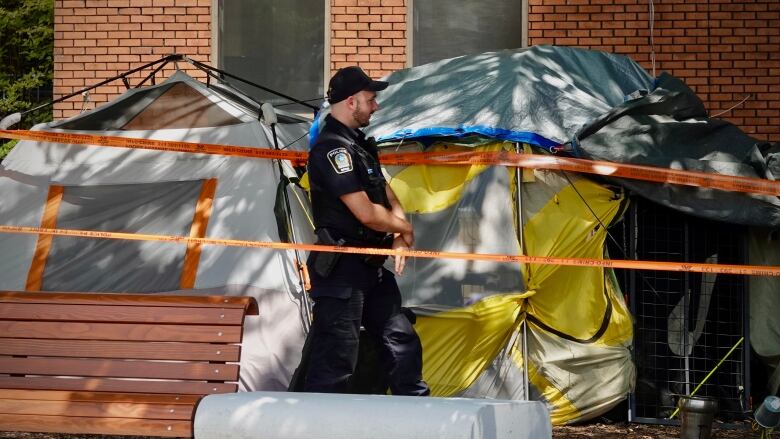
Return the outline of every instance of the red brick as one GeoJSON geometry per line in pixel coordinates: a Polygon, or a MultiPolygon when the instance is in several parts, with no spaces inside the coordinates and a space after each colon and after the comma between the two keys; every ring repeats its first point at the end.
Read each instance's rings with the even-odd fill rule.
{"type": "MultiPolygon", "coordinates": [[[[131,18],[130,16],[125,16],[114,15],[106,17],[109,23],[127,23],[131,22],[131,18]]],[[[146,18],[150,21],[149,17],[143,16],[136,16],[138,17],[133,17],[132,18],[146,18]]]]}
{"type": "Polygon", "coordinates": [[[333,15],[333,19],[332,17],[333,22],[343,22],[345,23],[356,22],[358,17],[355,15],[351,15],[345,14],[343,15],[333,15]]]}
{"type": "Polygon", "coordinates": [[[133,54],[143,55],[152,53],[152,49],[153,45],[149,44],[149,46],[146,42],[148,40],[141,40],[144,41],[144,45],[143,46],[135,47],[131,47],[130,49],[130,53],[133,54]]]}
{"type": "Polygon", "coordinates": [[[90,54],[94,54],[99,55],[108,53],[108,48],[106,47],[86,47],[85,49],[85,53],[90,54]]]}
{"type": "Polygon", "coordinates": [[[357,49],[354,47],[346,47],[340,46],[338,47],[333,47],[333,53],[335,53],[352,54],[357,53],[357,49]]]}
{"type": "Polygon", "coordinates": [[[197,22],[195,23],[187,23],[186,28],[186,29],[191,30],[206,31],[210,31],[210,23],[201,22],[197,22]]]}
{"type": "Polygon", "coordinates": [[[381,16],[381,21],[384,22],[405,22],[406,20],[406,15],[397,14],[395,15],[385,15],[381,16]]]}
{"type": "MultiPolygon", "coordinates": [[[[750,108],[751,113],[737,114],[733,118],[740,123],[763,123],[776,125],[739,125],[748,132],[779,136],[778,116],[756,117],[756,108],[780,110],[777,97],[768,93],[769,87],[777,87],[780,64],[780,2],[737,0],[669,0],[656,3],[654,39],[658,70],[670,70],[697,90],[708,108],[727,108],[748,93],[765,93],[761,100],[766,106],[750,108]]],[[[143,62],[171,52],[174,48],[154,45],[160,40],[188,50],[208,61],[211,50],[211,0],[99,0],[77,1],[56,1],[55,20],[55,54],[73,57],[87,55],[110,58],[94,61],[116,64],[106,70],[94,73],[95,77],[136,64],[115,59],[119,55],[136,56],[143,62]],[[63,39],[67,32],[97,32],[88,35],[94,39],[63,39]],[[122,47],[109,41],[141,39],[141,45],[122,47]],[[118,11],[128,12],[140,8],[139,15],[119,15],[118,11]],[[113,34],[111,32],[129,32],[130,36],[113,34]],[[101,38],[100,32],[108,32],[108,39],[101,38]]],[[[642,0],[529,0],[529,44],[572,44],[627,54],[650,69],[648,7],[642,0]]],[[[330,0],[331,70],[339,63],[361,63],[370,74],[386,74],[406,65],[407,0],[330,0]]],[[[78,72],[62,69],[58,63],[54,81],[81,79],[61,76],[78,72]]],[[[62,108],[55,108],[55,114],[63,114],[73,109],[64,103],[62,108]]],[[[94,94],[110,100],[111,90],[94,94]]]]}
{"type": "Polygon", "coordinates": [[[405,64],[404,63],[394,62],[382,62],[382,68],[386,70],[397,70],[405,68],[405,64]]]}
{"type": "Polygon", "coordinates": [[[346,29],[349,30],[366,30],[370,29],[369,24],[369,23],[348,22],[350,23],[346,23],[346,29]]]}
{"type": "Polygon", "coordinates": [[[405,52],[405,48],[403,47],[382,47],[381,49],[381,53],[386,54],[404,54],[405,52]]]}
{"type": "Polygon", "coordinates": [[[404,38],[405,36],[404,32],[402,31],[382,31],[381,33],[381,37],[384,38],[404,38]]]}
{"type": "Polygon", "coordinates": [[[187,44],[186,40],[185,39],[173,38],[167,38],[169,39],[165,39],[165,41],[164,45],[169,47],[176,46],[186,46],[187,44]]]}
{"type": "Polygon", "coordinates": [[[175,36],[178,38],[190,38],[195,39],[199,36],[198,35],[197,31],[192,31],[180,30],[175,32],[175,36]]]}
{"type": "Polygon", "coordinates": [[[335,31],[332,35],[336,38],[354,38],[358,37],[358,33],[357,31],[347,30],[343,30],[341,31],[335,31]]]}
{"type": "Polygon", "coordinates": [[[85,16],[78,16],[75,15],[71,16],[65,16],[61,17],[61,23],[68,23],[72,24],[77,23],[85,23],[85,16]]]}
{"type": "Polygon", "coordinates": [[[351,54],[346,56],[346,60],[349,62],[362,62],[369,61],[370,57],[370,55],[366,54],[351,54]]]}
{"type": "MultiPolygon", "coordinates": [[[[63,55],[76,55],[83,54],[87,53],[86,48],[82,47],[65,47],[63,48],[55,48],[60,50],[63,55]]],[[[55,56],[56,54],[57,53],[55,49],[55,56]]]]}

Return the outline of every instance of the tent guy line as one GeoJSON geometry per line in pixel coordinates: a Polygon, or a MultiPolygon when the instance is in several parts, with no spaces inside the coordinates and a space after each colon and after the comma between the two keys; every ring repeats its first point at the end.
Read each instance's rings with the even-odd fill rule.
{"type": "Polygon", "coordinates": [[[212,238],[197,238],[180,236],[66,229],[0,225],[0,233],[27,234],[122,240],[170,242],[182,244],[195,243],[205,245],[215,245],[237,247],[264,248],[282,250],[297,250],[379,255],[417,257],[433,259],[437,258],[488,261],[492,262],[574,266],[665,271],[691,272],[780,277],[780,266],[745,265],[655,261],[625,260],[581,258],[546,257],[520,255],[467,253],[421,250],[396,250],[377,248],[363,248],[355,247],[256,241],[212,238]]]}
{"type": "MultiPolygon", "coordinates": [[[[502,151],[498,152],[454,152],[389,153],[381,155],[381,162],[386,165],[495,165],[536,169],[561,170],[613,177],[709,188],[730,191],[776,196],[780,196],[780,182],[756,178],[619,163],[562,157],[546,156],[502,151]]],[[[55,132],[20,130],[0,130],[0,138],[95,146],[113,147],[174,152],[288,160],[297,164],[305,163],[309,154],[305,152],[268,149],[251,147],[148,139],[55,132]]]]}

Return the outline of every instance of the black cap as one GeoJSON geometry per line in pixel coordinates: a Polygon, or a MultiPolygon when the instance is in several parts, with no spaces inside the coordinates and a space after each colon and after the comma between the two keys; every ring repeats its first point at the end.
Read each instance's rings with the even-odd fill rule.
{"type": "Polygon", "coordinates": [[[331,79],[329,83],[328,96],[328,100],[330,104],[334,104],[343,100],[363,90],[376,91],[384,90],[389,84],[388,82],[372,80],[359,66],[350,66],[338,70],[331,79]]]}

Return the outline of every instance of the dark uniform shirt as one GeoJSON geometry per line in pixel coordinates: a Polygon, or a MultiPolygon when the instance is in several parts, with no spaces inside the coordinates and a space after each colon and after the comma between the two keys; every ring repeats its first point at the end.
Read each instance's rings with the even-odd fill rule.
{"type": "MultiPolygon", "coordinates": [[[[310,152],[307,166],[311,190],[312,205],[315,227],[319,235],[324,228],[332,238],[348,246],[369,247],[376,246],[387,234],[367,228],[357,219],[339,197],[354,192],[365,191],[373,203],[390,207],[385,191],[386,182],[382,174],[375,145],[372,140],[367,139],[362,131],[349,128],[328,114],[324,121],[324,126],[310,152]]],[[[340,254],[338,261],[329,275],[324,278],[311,269],[312,296],[326,296],[341,297],[350,294],[340,287],[371,288],[379,282],[379,269],[366,263],[362,254],[340,254]]],[[[317,252],[312,252],[307,263],[313,268],[317,252]]]]}

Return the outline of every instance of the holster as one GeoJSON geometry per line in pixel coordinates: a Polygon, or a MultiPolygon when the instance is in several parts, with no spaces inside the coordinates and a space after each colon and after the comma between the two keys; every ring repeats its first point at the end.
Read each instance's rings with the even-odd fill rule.
{"type": "MultiPolygon", "coordinates": [[[[372,267],[378,268],[383,266],[388,257],[387,255],[366,255],[363,260],[367,264],[372,267]]],[[[377,242],[376,247],[379,248],[386,248],[388,249],[392,247],[392,243],[394,238],[392,234],[386,234],[382,239],[377,242]]]]}
{"type": "MultiPolygon", "coordinates": [[[[314,271],[321,277],[326,278],[330,275],[338,262],[342,254],[335,252],[317,252],[315,257],[314,266],[314,271]]],[[[335,240],[330,234],[327,229],[318,229],[316,233],[318,238],[316,244],[336,246],[342,246],[346,243],[343,239],[335,240]]]]}

